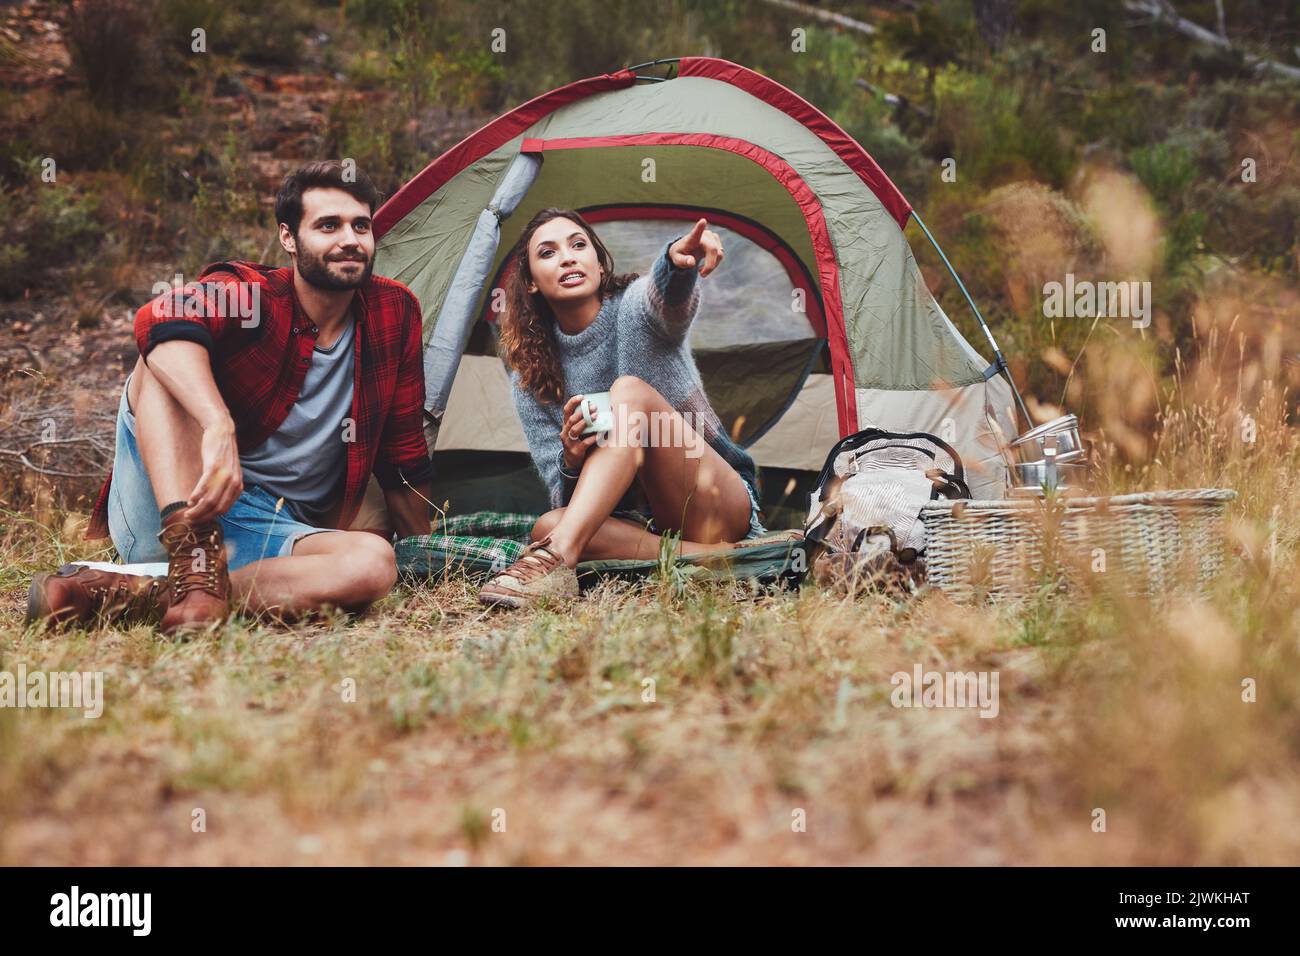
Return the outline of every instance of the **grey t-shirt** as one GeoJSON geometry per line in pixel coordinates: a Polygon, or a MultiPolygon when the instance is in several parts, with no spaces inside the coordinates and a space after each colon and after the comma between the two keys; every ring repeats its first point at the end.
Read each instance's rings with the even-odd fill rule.
{"type": "Polygon", "coordinates": [[[272,494],[285,499],[285,505],[296,519],[314,525],[333,503],[337,489],[345,476],[347,453],[345,420],[351,416],[354,386],[354,320],[351,316],[340,337],[328,348],[315,347],[298,398],[279,427],[261,446],[240,456],[245,486],[260,485],[272,494]]]}

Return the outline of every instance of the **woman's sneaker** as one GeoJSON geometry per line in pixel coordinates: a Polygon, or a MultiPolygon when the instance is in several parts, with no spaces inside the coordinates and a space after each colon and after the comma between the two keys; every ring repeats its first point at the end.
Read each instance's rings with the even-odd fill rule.
{"type": "Polygon", "coordinates": [[[527,546],[511,566],[490,579],[480,590],[479,601],[485,605],[521,608],[535,605],[544,599],[565,600],[576,598],[580,592],[575,571],[565,565],[562,557],[550,547],[551,539],[549,535],[543,539],[527,546]]]}

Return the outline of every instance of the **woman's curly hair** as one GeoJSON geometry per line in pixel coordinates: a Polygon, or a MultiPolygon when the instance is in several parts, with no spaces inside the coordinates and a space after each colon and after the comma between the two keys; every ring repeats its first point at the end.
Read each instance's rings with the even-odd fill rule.
{"type": "Polygon", "coordinates": [[[532,236],[540,226],[556,218],[566,218],[579,225],[586,233],[596,251],[599,263],[603,271],[598,291],[601,301],[624,290],[638,276],[635,272],[615,276],[611,254],[587,221],[575,211],[558,208],[546,208],[537,213],[529,222],[508,256],[512,263],[506,282],[506,309],[500,321],[499,351],[507,366],[519,374],[521,387],[543,402],[564,403],[565,381],[557,350],[554,313],[541,292],[529,293],[526,286],[533,280],[529,264],[529,247],[532,236]]]}

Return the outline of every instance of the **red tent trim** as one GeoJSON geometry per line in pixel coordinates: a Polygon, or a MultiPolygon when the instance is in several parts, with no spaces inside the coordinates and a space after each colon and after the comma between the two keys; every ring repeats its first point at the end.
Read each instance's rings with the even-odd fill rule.
{"type": "MultiPolygon", "coordinates": [[[[490,122],[438,157],[387,201],[376,214],[374,226],[377,239],[462,170],[499,147],[557,109],[597,93],[625,88],[636,83],[636,75],[626,69],[572,83],[541,95],[490,122]]],[[[679,75],[703,77],[729,83],[788,114],[814,132],[850,166],[868,186],[903,229],[911,213],[911,206],[872,157],[830,118],[788,88],[749,69],[722,59],[706,57],[683,57],[679,62],[679,75]]]]}
{"type": "Polygon", "coordinates": [[[679,62],[679,75],[703,77],[728,83],[781,110],[815,133],[853,170],[874,193],[901,228],[905,227],[912,210],[910,204],[867,151],[832,120],[810,103],[779,83],[744,67],[722,59],[705,57],[684,57],[679,62]]]}

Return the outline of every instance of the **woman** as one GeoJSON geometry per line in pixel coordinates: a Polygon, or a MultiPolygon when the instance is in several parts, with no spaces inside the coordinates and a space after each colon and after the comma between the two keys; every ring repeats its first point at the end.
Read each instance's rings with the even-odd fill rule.
{"type": "Polygon", "coordinates": [[[516,562],[481,588],[482,603],[522,608],[544,597],[571,598],[579,592],[574,568],[581,559],[654,557],[661,540],[634,511],[640,489],[658,531],[679,533],[681,554],[709,550],[761,534],[753,459],[730,439],[707,400],[687,340],[698,303],[697,279],[711,274],[725,258],[720,238],[701,218],[688,234],[666,244],[647,276],[614,275],[612,257],[588,223],[576,212],[554,208],[541,211],[529,222],[511,254],[514,266],[507,282],[507,308],[500,324],[499,350],[511,372],[513,394],[533,458],[549,492],[553,509],[536,522],[531,542],[516,562]],[[617,427],[606,433],[584,436],[583,394],[609,391],[617,427]]]}

